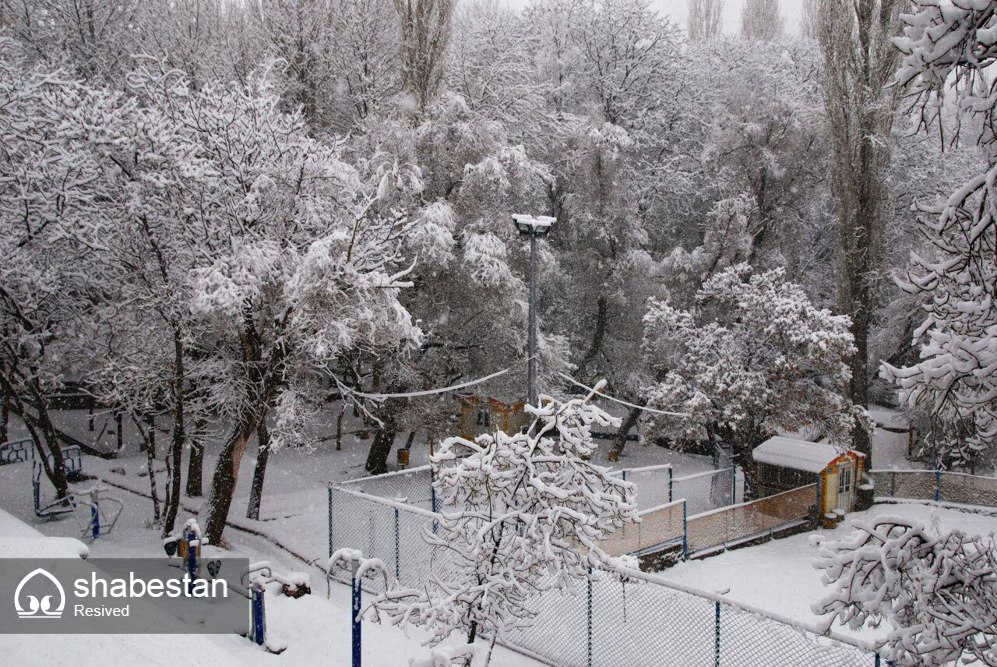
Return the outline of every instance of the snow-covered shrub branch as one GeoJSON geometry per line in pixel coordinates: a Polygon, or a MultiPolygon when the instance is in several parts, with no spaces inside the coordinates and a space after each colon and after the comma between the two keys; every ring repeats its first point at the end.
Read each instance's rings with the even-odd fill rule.
{"type": "Polygon", "coordinates": [[[927,408],[938,422],[928,437],[934,440],[941,465],[970,465],[992,447],[997,434],[997,352],[994,343],[997,312],[992,296],[997,288],[997,275],[993,270],[997,240],[994,209],[997,204],[997,141],[992,128],[997,109],[997,91],[985,72],[997,58],[994,32],[997,28],[997,18],[992,1],[963,0],[941,3],[934,0],[914,0],[912,12],[903,16],[904,34],[894,42],[905,56],[896,83],[908,86],[912,95],[920,99],[924,124],[938,123],[943,131],[943,96],[953,95],[963,116],[962,131],[977,138],[987,167],[942,200],[923,204],[919,224],[931,244],[928,252],[912,255],[910,271],[900,284],[908,293],[925,295],[927,316],[912,336],[922,342],[920,363],[904,368],[883,364],[881,375],[900,389],[902,400],[912,406],[927,408]]]}
{"type": "Polygon", "coordinates": [[[447,439],[432,459],[442,516],[435,529],[426,529],[425,538],[434,549],[432,574],[422,587],[388,590],[373,606],[393,624],[411,623],[428,627],[435,646],[456,632],[466,634],[469,643],[482,636],[493,642],[511,629],[528,625],[535,614],[530,603],[539,595],[559,590],[573,592],[572,584],[590,577],[590,569],[612,564],[599,546],[610,533],[637,520],[633,485],[608,476],[608,470],[588,461],[596,448],[590,428],[611,426],[619,421],[589,403],[592,396],[562,402],[543,395],[540,408],[527,408],[537,419],[536,434],[484,434],[474,442],[460,438],[447,439]]]}
{"type": "Polygon", "coordinates": [[[940,535],[916,521],[900,517],[881,516],[872,521],[855,523],[855,533],[838,541],[819,541],[820,555],[813,565],[823,572],[824,583],[835,587],[835,591],[813,606],[814,612],[824,616],[821,622],[826,631],[836,622],[856,629],[865,626],[878,627],[885,622],[891,630],[883,641],[888,658],[903,665],[923,665],[928,666],[980,662],[989,665],[997,664],[997,548],[994,536],[974,537],[957,530],[940,535]]]}

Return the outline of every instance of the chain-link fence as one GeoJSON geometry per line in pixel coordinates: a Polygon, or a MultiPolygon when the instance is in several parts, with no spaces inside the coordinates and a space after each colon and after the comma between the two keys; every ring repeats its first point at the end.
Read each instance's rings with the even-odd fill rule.
{"type": "Polygon", "coordinates": [[[689,518],[687,524],[687,543],[689,554],[734,544],[762,536],[772,531],[808,521],[817,502],[817,485],[813,484],[751,502],[707,512],[689,518]]]}
{"type": "Polygon", "coordinates": [[[688,503],[688,515],[692,516],[734,504],[736,493],[735,485],[736,477],[734,467],[675,478],[672,484],[671,500],[685,498],[688,503]]]}
{"type": "Polygon", "coordinates": [[[600,547],[609,555],[616,557],[639,552],[674,542],[679,543],[685,538],[686,504],[684,499],[640,512],[641,521],[633,525],[628,525],[614,532],[600,547]]]}
{"type": "MultiPolygon", "coordinates": [[[[600,572],[594,580],[575,582],[573,591],[547,591],[535,601],[536,618],[530,627],[508,633],[503,642],[512,648],[524,651],[556,667],[699,665],[716,667],[801,664],[834,667],[879,665],[871,647],[845,637],[818,637],[814,628],[708,594],[688,589],[658,577],[630,570],[623,572],[600,572]]],[[[447,559],[447,550],[431,548],[423,538],[425,531],[434,531],[436,515],[422,508],[368,495],[348,484],[329,486],[329,553],[341,548],[360,549],[365,557],[382,559],[391,575],[404,586],[414,586],[434,575],[446,579],[453,565],[447,559]]],[[[678,520],[674,510],[684,504],[679,501],[643,514],[648,528],[661,521],[658,531],[675,533],[678,520]]],[[[371,581],[364,585],[371,593],[378,593],[381,584],[371,581]]],[[[350,574],[336,571],[333,576],[348,583],[350,574]]],[[[403,483],[388,484],[393,493],[403,483]]],[[[813,496],[813,486],[805,490],[813,496]]]]}
{"type": "Polygon", "coordinates": [[[928,500],[993,507],[997,507],[997,478],[976,476],[968,474],[940,471],[897,471],[875,470],[870,473],[873,477],[876,497],[928,500]]]}

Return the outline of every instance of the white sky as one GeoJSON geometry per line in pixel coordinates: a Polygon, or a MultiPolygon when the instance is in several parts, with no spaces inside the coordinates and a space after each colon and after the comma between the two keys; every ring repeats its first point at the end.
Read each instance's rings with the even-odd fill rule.
{"type": "MultiPolygon", "coordinates": [[[[652,6],[660,13],[671,17],[684,27],[687,13],[687,0],[652,0],[652,6]]],[[[786,21],[786,32],[794,33],[798,31],[798,26],[802,12],[803,0],[781,0],[782,13],[786,21]]],[[[740,25],[740,13],[745,0],[727,0],[725,8],[724,25],[724,31],[728,33],[737,33],[740,25]]],[[[527,0],[507,0],[510,6],[519,8],[527,5],[527,0]]]]}

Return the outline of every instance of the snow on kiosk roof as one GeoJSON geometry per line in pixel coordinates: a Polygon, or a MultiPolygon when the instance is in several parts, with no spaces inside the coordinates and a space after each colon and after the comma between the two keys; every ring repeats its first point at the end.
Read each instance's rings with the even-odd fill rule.
{"type": "Polygon", "coordinates": [[[754,449],[751,457],[758,462],[771,465],[814,473],[819,473],[826,469],[832,462],[849,452],[857,456],[863,456],[859,453],[826,443],[818,443],[780,436],[776,436],[769,439],[754,449]]]}

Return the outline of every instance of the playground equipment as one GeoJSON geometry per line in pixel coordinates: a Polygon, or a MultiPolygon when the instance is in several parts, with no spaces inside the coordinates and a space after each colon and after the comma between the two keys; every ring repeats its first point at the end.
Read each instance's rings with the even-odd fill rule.
{"type": "Polygon", "coordinates": [[[0,465],[14,464],[34,460],[34,452],[35,448],[33,439],[25,439],[5,442],[0,445],[0,465]]]}
{"type": "MultiPolygon", "coordinates": [[[[44,467],[39,460],[32,458],[32,474],[33,502],[35,515],[40,518],[58,518],[72,513],[80,530],[81,538],[95,540],[112,532],[124,506],[123,502],[110,495],[105,487],[97,486],[85,491],[68,495],[43,504],[41,497],[41,479],[44,467]]],[[[82,467],[82,456],[79,448],[74,446],[62,449],[67,481],[77,481],[81,479],[82,467]]],[[[51,459],[46,453],[46,459],[51,459]]]]}

